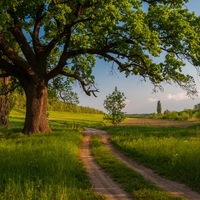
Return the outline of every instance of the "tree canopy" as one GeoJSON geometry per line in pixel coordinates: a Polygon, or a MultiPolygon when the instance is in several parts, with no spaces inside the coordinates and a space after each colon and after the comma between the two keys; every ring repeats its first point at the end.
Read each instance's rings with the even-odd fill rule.
{"type": "Polygon", "coordinates": [[[52,84],[57,77],[65,76],[64,81],[73,82],[74,80],[78,81],[87,95],[95,94],[99,90],[95,86],[95,81],[92,71],[97,58],[110,62],[117,66],[120,72],[124,72],[126,76],[135,75],[143,76],[144,80],[149,79],[156,88],[161,88],[161,82],[175,83],[188,92],[188,95],[193,95],[197,93],[193,76],[182,74],[182,69],[186,61],[197,67],[200,65],[200,17],[196,17],[194,13],[190,13],[184,5],[189,0],[112,0],[108,1],[104,0],[6,0],[0,2],[0,69],[3,70],[2,77],[9,76],[15,77],[26,93],[27,105],[24,133],[45,132],[51,131],[45,118],[47,93],[48,84],[52,84]],[[36,118],[42,118],[39,123],[36,118]],[[42,108],[36,111],[36,107],[42,108]],[[160,62],[160,57],[164,58],[160,62]]]}

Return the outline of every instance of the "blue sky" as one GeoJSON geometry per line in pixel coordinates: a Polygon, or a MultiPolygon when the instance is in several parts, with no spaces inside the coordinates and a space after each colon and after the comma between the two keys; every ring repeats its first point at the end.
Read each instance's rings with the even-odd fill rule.
{"type": "MultiPolygon", "coordinates": [[[[103,61],[98,61],[93,71],[97,85],[100,91],[97,95],[97,97],[87,96],[81,89],[78,84],[74,86],[75,91],[79,94],[79,105],[83,106],[87,106],[105,111],[103,106],[103,102],[106,98],[107,95],[111,94],[114,90],[115,86],[117,86],[118,90],[125,93],[126,99],[126,107],[122,110],[127,113],[156,113],[157,105],[157,101],[160,100],[162,107],[162,111],[165,111],[167,109],[173,111],[180,111],[186,109],[193,109],[194,105],[200,103],[200,94],[199,92],[199,96],[192,99],[186,96],[186,92],[177,86],[173,85],[163,84],[164,92],[152,93],[153,86],[150,82],[146,82],[142,81],[142,77],[136,76],[131,76],[126,78],[124,74],[120,73],[116,70],[112,71],[111,63],[107,63],[103,61]]],[[[197,88],[200,91],[200,78],[197,73],[195,68],[190,65],[184,67],[184,72],[193,76],[196,82],[197,88]]],[[[200,15],[200,0],[190,0],[187,6],[191,11],[195,11],[197,15],[200,15]]]]}

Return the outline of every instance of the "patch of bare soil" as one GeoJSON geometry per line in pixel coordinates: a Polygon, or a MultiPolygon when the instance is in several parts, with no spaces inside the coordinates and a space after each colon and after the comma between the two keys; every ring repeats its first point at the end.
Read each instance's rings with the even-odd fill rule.
{"type": "Polygon", "coordinates": [[[155,119],[139,118],[134,118],[132,119],[127,121],[123,121],[123,122],[119,124],[122,125],[144,125],[161,126],[179,126],[183,127],[190,126],[197,124],[198,123],[192,122],[187,122],[177,121],[173,121],[161,119],[155,119]]]}
{"type": "Polygon", "coordinates": [[[186,185],[171,181],[161,177],[152,170],[146,167],[131,160],[116,150],[112,146],[108,141],[109,135],[104,131],[90,128],[86,128],[84,132],[85,136],[80,150],[81,152],[81,158],[86,169],[90,180],[94,190],[95,191],[101,194],[104,194],[108,200],[121,200],[130,199],[130,197],[122,190],[118,184],[117,184],[105,173],[103,171],[95,161],[91,154],[89,147],[90,137],[97,135],[102,137],[102,140],[107,148],[120,160],[126,164],[129,167],[138,173],[142,175],[145,179],[150,181],[159,187],[163,190],[173,195],[180,196],[184,197],[191,200],[200,200],[200,194],[193,191],[188,187],[186,185]]]}

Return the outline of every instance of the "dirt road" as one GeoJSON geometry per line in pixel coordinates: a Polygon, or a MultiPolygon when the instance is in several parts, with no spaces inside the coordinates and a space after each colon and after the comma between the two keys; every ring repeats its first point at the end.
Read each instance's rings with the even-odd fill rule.
{"type": "Polygon", "coordinates": [[[95,131],[88,129],[87,130],[85,133],[87,135],[84,137],[83,142],[80,149],[81,153],[81,158],[85,168],[86,168],[89,178],[90,181],[93,186],[93,188],[92,189],[96,192],[105,195],[107,200],[127,200],[131,199],[128,194],[123,191],[118,184],[111,179],[99,166],[91,155],[90,148],[89,150],[90,135],[95,131]]]}
{"type": "Polygon", "coordinates": [[[81,152],[81,158],[86,169],[88,173],[89,178],[93,186],[94,191],[105,195],[107,200],[122,200],[131,199],[128,194],[123,191],[118,184],[113,181],[98,165],[95,161],[91,154],[89,147],[90,137],[96,135],[101,136],[104,143],[109,150],[120,160],[135,171],[140,174],[146,179],[152,182],[163,190],[177,196],[181,196],[191,200],[200,200],[200,194],[193,191],[188,187],[183,184],[177,183],[173,181],[168,180],[161,177],[150,169],[133,161],[129,159],[112,147],[108,142],[109,135],[104,131],[90,128],[86,128],[84,132],[85,136],[80,150],[81,152]]]}

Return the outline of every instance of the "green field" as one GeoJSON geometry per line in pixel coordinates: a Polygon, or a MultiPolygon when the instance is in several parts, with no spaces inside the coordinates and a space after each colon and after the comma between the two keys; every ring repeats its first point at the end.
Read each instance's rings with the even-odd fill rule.
{"type": "Polygon", "coordinates": [[[59,200],[63,199],[68,200],[77,199],[75,200],[91,199],[91,200],[103,198],[95,194],[90,190],[91,186],[88,181],[85,170],[83,170],[79,157],[79,145],[81,144],[83,136],[79,130],[81,129],[82,121],[84,126],[92,126],[92,119],[94,119],[93,124],[95,127],[101,124],[100,116],[88,115],[83,115],[76,121],[74,114],[65,113],[51,112],[49,118],[53,132],[49,134],[42,134],[27,136],[25,136],[20,132],[22,128],[24,117],[24,111],[20,110],[11,112],[11,114],[9,119],[10,125],[9,129],[3,128],[0,129],[0,199],[8,200],[59,200]]]}
{"type": "Polygon", "coordinates": [[[108,133],[112,135],[111,141],[114,146],[128,156],[137,161],[153,169],[161,175],[169,178],[186,184],[195,190],[200,192],[200,135],[200,130],[199,125],[195,125],[190,127],[169,127],[141,126],[127,126],[109,127],[105,127],[108,133]]]}
{"type": "MultiPolygon", "coordinates": [[[[91,191],[91,186],[88,181],[86,174],[79,157],[79,149],[83,136],[81,132],[84,127],[104,128],[112,137],[110,140],[114,145],[118,149],[135,160],[155,170],[160,174],[169,178],[175,180],[185,183],[196,191],[200,192],[200,129],[198,125],[187,127],[183,127],[141,126],[132,125],[120,126],[105,126],[102,120],[103,115],[99,114],[90,114],[58,112],[52,111],[48,113],[49,122],[52,129],[52,133],[26,136],[21,133],[25,114],[24,110],[13,110],[10,115],[8,128],[0,127],[0,199],[23,200],[51,200],[49,199],[59,200],[63,199],[68,200],[74,199],[79,200],[92,199],[103,199],[103,197],[98,195],[91,191]]],[[[119,162],[109,153],[105,149],[98,138],[94,138],[92,146],[93,152],[97,159],[106,169],[110,173],[114,173],[114,179],[119,181],[128,192],[142,200],[147,193],[150,199],[180,199],[177,197],[169,197],[159,189],[144,180],[134,172],[127,169],[127,167],[119,162]],[[134,176],[134,181],[126,183],[130,176],[134,176]]]]}
{"type": "Polygon", "coordinates": [[[133,199],[144,200],[142,199],[149,200],[183,200],[186,198],[173,196],[163,191],[149,181],[145,180],[142,176],[138,174],[128,167],[123,163],[117,159],[115,157],[112,153],[108,151],[108,150],[103,144],[100,137],[94,136],[91,141],[91,145],[92,153],[99,165],[107,172],[111,175],[114,180],[118,182],[125,191],[128,192],[133,199]]]}

